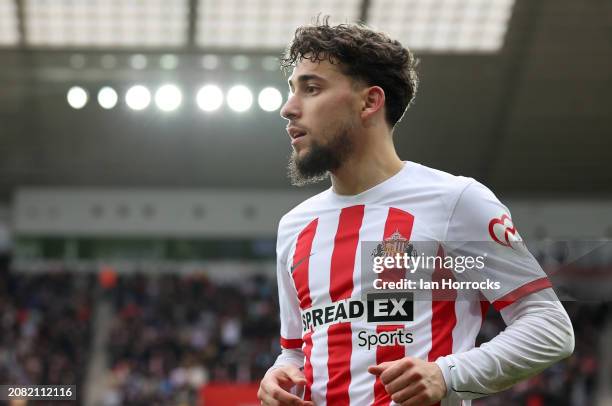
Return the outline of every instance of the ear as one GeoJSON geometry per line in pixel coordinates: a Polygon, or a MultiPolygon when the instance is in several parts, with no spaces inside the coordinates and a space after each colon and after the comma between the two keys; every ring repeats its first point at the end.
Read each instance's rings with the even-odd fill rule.
{"type": "Polygon", "coordinates": [[[363,89],[362,98],[362,105],[361,118],[364,120],[368,120],[375,116],[377,112],[381,111],[382,112],[385,105],[385,94],[383,89],[379,86],[373,86],[363,89]]]}

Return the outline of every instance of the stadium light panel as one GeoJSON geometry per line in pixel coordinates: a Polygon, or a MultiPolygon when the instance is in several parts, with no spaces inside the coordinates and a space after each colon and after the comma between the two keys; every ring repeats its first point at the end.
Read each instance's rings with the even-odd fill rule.
{"type": "Polygon", "coordinates": [[[206,55],[204,56],[203,56],[201,61],[202,63],[202,67],[207,70],[213,70],[219,67],[220,63],[220,58],[216,55],[206,55]]]}
{"type": "Polygon", "coordinates": [[[128,107],[132,109],[137,111],[142,110],[148,107],[151,101],[151,94],[149,90],[145,86],[139,85],[135,85],[130,88],[126,93],[125,100],[128,107]]]}
{"type": "Polygon", "coordinates": [[[107,55],[102,55],[100,58],[100,65],[105,69],[112,69],[116,67],[117,65],[117,59],[114,55],[106,54],[107,55]]]}
{"type": "Polygon", "coordinates": [[[87,63],[87,59],[85,55],[79,54],[75,54],[70,56],[69,63],[72,69],[81,69],[85,67],[87,63]]]}
{"type": "Polygon", "coordinates": [[[253,101],[253,97],[252,93],[248,87],[241,85],[236,85],[229,90],[227,96],[227,103],[231,109],[237,112],[244,112],[248,110],[252,105],[253,101]]]}
{"type": "Polygon", "coordinates": [[[174,55],[170,54],[165,54],[160,57],[159,63],[161,68],[165,70],[173,70],[177,68],[179,63],[178,57],[174,55]]]}
{"type": "Polygon", "coordinates": [[[67,93],[67,99],[68,103],[72,108],[76,109],[80,109],[84,107],[87,103],[88,99],[88,94],[86,90],[79,86],[71,87],[67,93]]]}
{"type": "Polygon", "coordinates": [[[259,92],[258,99],[258,103],[262,110],[269,112],[275,111],[279,109],[282,104],[282,97],[281,92],[277,89],[273,87],[266,87],[259,92]]]}
{"type": "Polygon", "coordinates": [[[426,0],[374,0],[370,3],[368,24],[383,30],[392,37],[396,38],[406,46],[415,51],[428,51],[436,53],[461,52],[498,52],[502,47],[515,0],[440,0],[436,1],[426,0]]]}
{"type": "Polygon", "coordinates": [[[24,0],[25,28],[29,45],[58,47],[71,46],[116,47],[177,47],[187,44],[189,0],[149,0],[145,1],[133,0],[98,0],[84,1],[62,0],[24,0]]]}
{"type": "Polygon", "coordinates": [[[130,65],[133,69],[140,70],[144,69],[147,67],[148,61],[146,56],[141,54],[135,54],[130,57],[130,65]]]}
{"type": "Polygon", "coordinates": [[[219,109],[223,102],[223,93],[220,88],[214,85],[204,85],[198,92],[196,96],[196,101],[200,109],[204,111],[209,112],[219,109]]]}
{"type": "Polygon", "coordinates": [[[168,112],[176,110],[180,106],[182,102],[182,93],[180,89],[176,86],[171,84],[167,84],[160,87],[155,93],[155,103],[160,110],[168,112]]]}
{"type": "Polygon", "coordinates": [[[280,69],[280,61],[278,57],[271,56],[267,56],[262,58],[261,63],[262,68],[266,71],[279,71],[280,69]]]}
{"type": "Polygon", "coordinates": [[[276,49],[284,47],[298,25],[310,23],[315,15],[331,15],[330,23],[356,22],[360,14],[361,0],[337,0],[332,2],[320,1],[286,0],[199,0],[198,7],[196,41],[197,45],[204,47],[222,48],[226,47],[242,49],[276,49]]]}
{"type": "Polygon", "coordinates": [[[249,68],[250,64],[250,59],[248,56],[242,55],[237,55],[233,57],[232,57],[230,63],[233,69],[237,71],[243,71],[249,68]]]}
{"type": "Polygon", "coordinates": [[[97,96],[97,99],[100,106],[105,109],[111,109],[115,107],[118,101],[118,95],[116,91],[112,88],[107,86],[100,89],[97,96]]]}
{"type": "Polygon", "coordinates": [[[7,46],[16,45],[19,40],[17,12],[14,0],[0,0],[0,46],[7,46]]]}

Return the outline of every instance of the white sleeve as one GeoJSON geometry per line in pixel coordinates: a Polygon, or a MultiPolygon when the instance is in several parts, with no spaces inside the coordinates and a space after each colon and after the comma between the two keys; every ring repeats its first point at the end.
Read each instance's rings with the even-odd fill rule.
{"type": "Polygon", "coordinates": [[[278,264],[277,274],[279,301],[280,315],[280,341],[282,349],[294,349],[302,347],[302,324],[298,298],[297,293],[289,272],[283,261],[279,259],[278,264]]]}
{"type": "Polygon", "coordinates": [[[574,338],[572,325],[568,315],[552,290],[546,289],[527,296],[505,307],[501,313],[508,327],[490,341],[468,351],[438,358],[436,362],[441,369],[448,389],[447,396],[451,398],[472,399],[488,395],[508,388],[519,381],[534,375],[556,362],[572,354],[574,347],[574,338]]]}
{"type": "Polygon", "coordinates": [[[301,316],[297,292],[288,265],[289,250],[287,246],[287,240],[289,237],[283,232],[282,221],[279,227],[277,249],[277,278],[279,299],[280,317],[280,341],[282,352],[277,360],[275,366],[288,362],[294,364],[299,356],[298,352],[301,353],[301,365],[303,367],[304,355],[301,349],[303,344],[302,335],[302,327],[301,316]]]}
{"type": "Polygon", "coordinates": [[[281,353],[277,358],[274,364],[270,369],[273,369],[289,365],[292,365],[298,368],[303,368],[304,364],[304,354],[302,349],[283,349],[281,353]]]}
{"type": "Polygon", "coordinates": [[[452,256],[460,256],[475,258],[480,256],[483,260],[483,267],[459,273],[455,271],[454,275],[457,279],[484,283],[488,281],[497,283],[498,288],[481,290],[481,294],[499,310],[529,293],[551,287],[549,279],[536,260],[524,244],[512,220],[510,212],[489,189],[473,180],[461,192],[453,210],[449,217],[443,245],[448,254],[452,256]]]}
{"type": "Polygon", "coordinates": [[[436,360],[442,371],[447,385],[449,398],[474,399],[503,390],[522,380],[534,375],[572,353],[574,345],[573,331],[569,317],[558,300],[545,273],[525,246],[513,222],[509,211],[490,190],[474,180],[460,193],[454,209],[449,218],[444,244],[450,254],[475,257],[486,252],[484,268],[454,275],[459,279],[478,281],[490,280],[499,282],[499,288],[480,291],[502,315],[508,327],[489,342],[465,352],[441,357],[436,360]]]}

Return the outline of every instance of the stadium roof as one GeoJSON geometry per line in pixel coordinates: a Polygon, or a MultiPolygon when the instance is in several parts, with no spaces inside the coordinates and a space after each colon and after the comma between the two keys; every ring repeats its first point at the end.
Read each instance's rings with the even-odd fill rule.
{"type": "Polygon", "coordinates": [[[416,101],[396,130],[396,143],[401,157],[482,180],[498,192],[516,194],[552,194],[609,195],[612,191],[612,162],[609,158],[611,118],[609,96],[612,92],[612,2],[505,0],[393,0],[283,1],[279,0],[223,1],[202,0],[143,1],[0,0],[0,198],[5,201],[19,185],[66,186],[117,186],[289,188],[284,171],[289,145],[279,113],[253,109],[239,115],[225,107],[206,115],[195,104],[197,90],[205,83],[215,83],[225,90],[238,83],[257,91],[266,86],[277,87],[286,98],[286,79],[273,65],[296,25],[309,21],[320,12],[332,14],[332,21],[364,21],[401,39],[420,59],[421,86],[416,101]],[[168,115],[152,108],[137,112],[126,108],[122,95],[134,84],[144,84],[153,89],[165,83],[174,83],[184,91],[182,107],[168,115]],[[66,91],[77,84],[87,90],[92,100],[100,88],[111,85],[119,94],[120,104],[108,111],[91,102],[78,111],[66,104],[66,91]]]}

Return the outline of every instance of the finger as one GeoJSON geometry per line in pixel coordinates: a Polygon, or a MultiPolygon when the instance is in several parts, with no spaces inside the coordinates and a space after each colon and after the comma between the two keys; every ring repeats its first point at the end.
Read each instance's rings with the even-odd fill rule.
{"type": "Polygon", "coordinates": [[[284,390],[288,392],[292,390],[291,389],[295,387],[300,388],[306,386],[306,381],[302,382],[294,383],[290,376],[286,375],[287,374],[283,374],[279,376],[278,377],[277,382],[280,387],[284,390]]]}
{"type": "Polygon", "coordinates": [[[368,372],[373,375],[379,376],[384,370],[384,369],[379,366],[369,366],[368,368],[368,372]]]}
{"type": "Polygon", "coordinates": [[[294,367],[287,370],[287,375],[290,380],[295,384],[300,385],[306,385],[307,382],[304,373],[299,369],[295,367],[294,367]]]}
{"type": "Polygon", "coordinates": [[[258,394],[259,399],[266,405],[306,405],[310,404],[312,406],[312,402],[304,403],[300,395],[290,390],[297,386],[298,390],[306,386],[306,381],[301,371],[296,367],[289,366],[270,371],[262,381],[258,394]],[[294,380],[299,382],[294,384],[294,380]]]}
{"type": "Polygon", "coordinates": [[[368,367],[368,372],[372,374],[377,376],[379,375],[391,365],[392,365],[392,362],[384,362],[377,365],[368,367]]]}
{"type": "Polygon", "coordinates": [[[264,406],[280,406],[280,402],[276,400],[272,398],[272,397],[269,393],[265,392],[258,398],[261,400],[261,405],[264,406]]]}
{"type": "Polygon", "coordinates": [[[276,379],[283,388],[287,390],[296,385],[306,385],[306,380],[304,375],[298,368],[294,367],[287,367],[280,370],[278,370],[278,374],[276,375],[276,379]]]}
{"type": "Polygon", "coordinates": [[[298,397],[290,393],[279,387],[272,389],[269,393],[272,399],[278,401],[280,405],[302,406],[304,405],[304,401],[298,397]]]}
{"type": "Polygon", "coordinates": [[[418,395],[413,397],[402,403],[401,402],[401,406],[427,406],[433,403],[425,393],[422,393],[418,395]]]}
{"type": "Polygon", "coordinates": [[[301,403],[295,403],[296,400],[302,400],[288,392],[279,385],[275,384],[267,384],[261,388],[262,393],[260,398],[265,405],[275,406],[284,404],[291,405],[298,405],[301,403]]]}
{"type": "Polygon", "coordinates": [[[397,403],[401,403],[409,400],[414,397],[419,395],[425,391],[426,387],[422,381],[418,381],[411,384],[390,395],[392,400],[397,403]]]}
{"type": "Polygon", "coordinates": [[[421,374],[417,372],[409,373],[411,372],[405,372],[389,383],[385,385],[385,390],[391,395],[407,387],[412,384],[421,380],[422,378],[421,374]]]}
{"type": "Polygon", "coordinates": [[[386,385],[391,382],[403,373],[408,370],[413,366],[414,366],[414,362],[409,358],[404,358],[403,360],[397,361],[391,366],[384,371],[380,376],[381,381],[386,385]]]}

